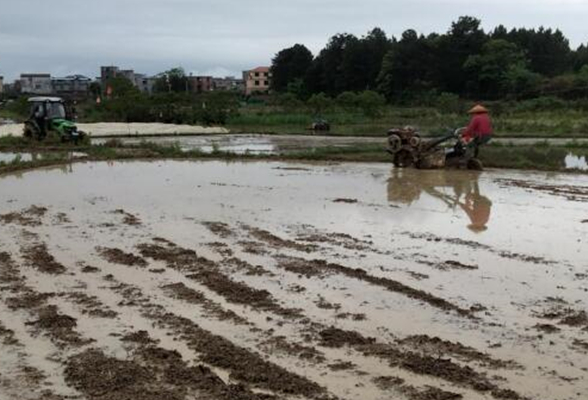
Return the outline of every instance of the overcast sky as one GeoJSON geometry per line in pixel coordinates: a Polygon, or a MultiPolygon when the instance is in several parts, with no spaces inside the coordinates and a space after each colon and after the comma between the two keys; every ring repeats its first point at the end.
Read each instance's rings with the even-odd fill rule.
{"type": "Polygon", "coordinates": [[[188,72],[219,76],[240,74],[241,70],[268,64],[276,52],[295,43],[304,43],[316,54],[333,34],[347,32],[361,36],[376,25],[391,35],[399,35],[409,27],[423,33],[446,32],[452,22],[462,15],[471,15],[482,19],[484,28],[488,30],[501,23],[509,27],[538,27],[542,25],[561,29],[575,47],[588,41],[588,31],[585,27],[588,16],[588,0],[280,0],[0,0],[0,74],[13,81],[21,72],[48,72],[55,76],[79,73],[92,77],[98,76],[100,65],[117,65],[123,68],[153,74],[175,66],[182,66],[188,72]]]}

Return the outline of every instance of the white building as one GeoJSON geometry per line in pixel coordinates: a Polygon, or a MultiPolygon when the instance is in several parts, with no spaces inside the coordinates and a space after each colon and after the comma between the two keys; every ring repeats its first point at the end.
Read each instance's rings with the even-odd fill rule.
{"type": "Polygon", "coordinates": [[[36,94],[43,95],[52,94],[53,90],[51,75],[44,73],[29,73],[25,74],[21,74],[19,82],[20,86],[21,93],[26,94],[36,94]]]}

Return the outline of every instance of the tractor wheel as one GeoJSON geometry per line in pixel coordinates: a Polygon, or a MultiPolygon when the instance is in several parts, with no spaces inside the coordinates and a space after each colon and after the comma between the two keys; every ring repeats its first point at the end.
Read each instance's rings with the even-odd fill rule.
{"type": "Polygon", "coordinates": [[[483,169],[483,165],[481,161],[479,159],[475,158],[471,158],[467,163],[467,169],[469,170],[482,171],[483,169]]]}
{"type": "Polygon", "coordinates": [[[413,148],[417,148],[419,147],[421,143],[421,139],[419,135],[415,135],[409,139],[409,143],[413,148]]]}
{"type": "Polygon", "coordinates": [[[389,150],[394,153],[398,152],[400,149],[402,145],[402,141],[400,137],[400,136],[393,134],[388,137],[389,150]]]}
{"type": "Polygon", "coordinates": [[[393,164],[398,168],[406,168],[411,167],[414,163],[414,159],[413,154],[409,151],[405,149],[404,149],[394,154],[393,164]]]}
{"type": "Polygon", "coordinates": [[[31,123],[26,123],[25,126],[23,134],[24,137],[31,140],[34,139],[40,140],[40,132],[36,125],[31,123]]]}

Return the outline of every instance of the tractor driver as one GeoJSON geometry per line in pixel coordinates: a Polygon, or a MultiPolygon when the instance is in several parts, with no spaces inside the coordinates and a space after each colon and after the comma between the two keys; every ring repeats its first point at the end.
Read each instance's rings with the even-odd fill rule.
{"type": "Polygon", "coordinates": [[[493,130],[491,121],[488,109],[481,105],[475,105],[468,113],[472,116],[469,124],[462,134],[462,140],[469,147],[474,149],[474,157],[477,157],[479,152],[479,147],[489,142],[492,138],[493,130]]]}
{"type": "Polygon", "coordinates": [[[44,104],[39,103],[34,108],[31,116],[37,124],[40,131],[39,133],[41,138],[46,136],[46,122],[45,117],[44,104]]]}

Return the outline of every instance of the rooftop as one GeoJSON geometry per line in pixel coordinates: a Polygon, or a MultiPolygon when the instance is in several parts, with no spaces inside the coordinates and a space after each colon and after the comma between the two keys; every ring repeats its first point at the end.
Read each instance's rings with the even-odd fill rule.
{"type": "Polygon", "coordinates": [[[270,71],[270,67],[265,67],[261,66],[251,70],[251,72],[268,72],[270,71]]]}

